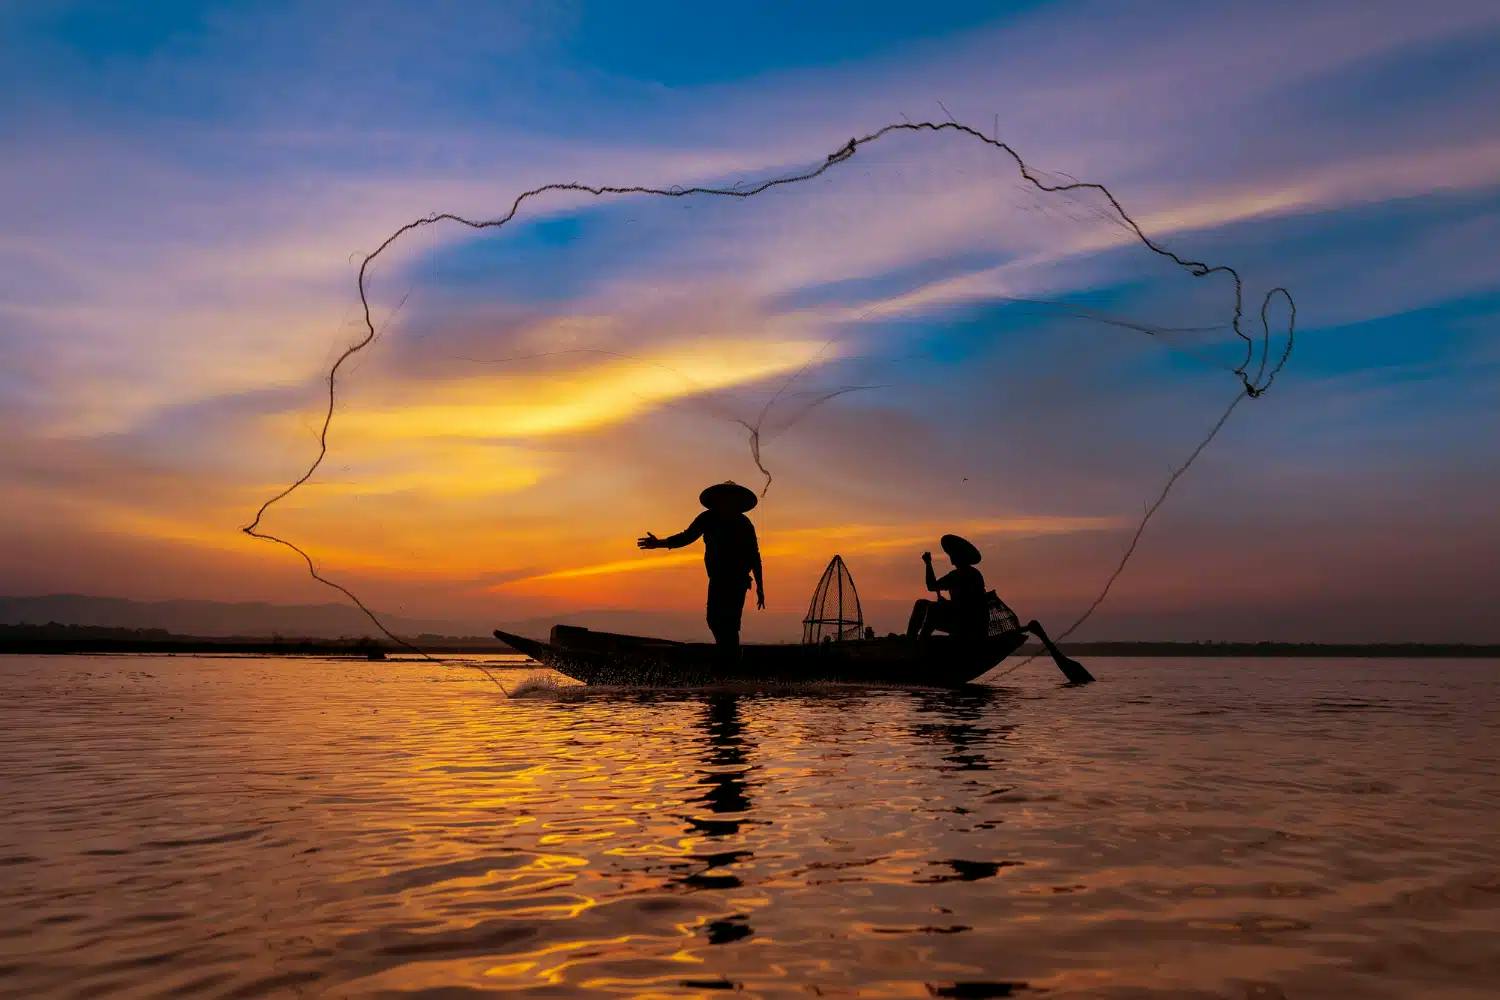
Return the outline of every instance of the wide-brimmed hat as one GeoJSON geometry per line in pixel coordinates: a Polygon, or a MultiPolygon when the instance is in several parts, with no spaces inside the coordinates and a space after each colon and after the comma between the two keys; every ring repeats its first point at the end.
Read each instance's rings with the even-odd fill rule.
{"type": "Polygon", "coordinates": [[[979,563],[982,557],[980,551],[970,542],[960,536],[952,534],[944,534],[940,540],[940,546],[949,556],[956,565],[974,565],[979,563]]]}
{"type": "Polygon", "coordinates": [[[727,507],[744,514],[757,506],[758,496],[748,488],[732,481],[727,481],[709,486],[700,493],[700,503],[706,508],[727,507]]]}

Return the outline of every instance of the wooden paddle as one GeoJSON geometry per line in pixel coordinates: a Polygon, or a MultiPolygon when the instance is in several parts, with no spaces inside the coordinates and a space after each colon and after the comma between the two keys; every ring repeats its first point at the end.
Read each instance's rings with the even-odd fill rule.
{"type": "Polygon", "coordinates": [[[1024,628],[1037,637],[1051,656],[1059,669],[1069,682],[1079,684],[1092,683],[1095,679],[1081,663],[1067,656],[1056,646],[1038,621],[1033,619],[1024,628]]]}

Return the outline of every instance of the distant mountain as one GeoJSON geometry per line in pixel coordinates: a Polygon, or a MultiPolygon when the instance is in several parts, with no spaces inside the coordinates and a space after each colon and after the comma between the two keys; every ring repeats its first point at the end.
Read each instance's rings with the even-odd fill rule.
{"type": "MultiPolygon", "coordinates": [[[[48,623],[126,629],[160,629],[179,635],[214,637],[304,637],[308,638],[381,637],[379,632],[359,609],[343,603],[284,605],[265,602],[223,602],[204,600],[175,600],[147,602],[121,598],[68,594],[37,596],[0,596],[0,625],[44,625],[48,623]]],[[[400,636],[489,636],[494,628],[545,639],[554,623],[565,622],[599,630],[703,641],[709,640],[700,610],[581,609],[522,619],[488,621],[423,619],[391,614],[375,609],[382,621],[400,636]]],[[[800,637],[800,616],[752,611],[753,602],[747,602],[744,635],[748,641],[788,641],[800,637]]]]}
{"type": "MultiPolygon", "coordinates": [[[[380,635],[378,631],[363,613],[348,604],[282,605],[263,602],[222,602],[202,600],[137,601],[128,599],[69,594],[37,596],[0,596],[0,624],[44,624],[49,622],[128,629],[162,629],[179,634],[209,636],[285,636],[337,638],[380,635]]],[[[479,622],[410,618],[376,611],[384,623],[398,634],[487,635],[492,627],[479,622]]]]}

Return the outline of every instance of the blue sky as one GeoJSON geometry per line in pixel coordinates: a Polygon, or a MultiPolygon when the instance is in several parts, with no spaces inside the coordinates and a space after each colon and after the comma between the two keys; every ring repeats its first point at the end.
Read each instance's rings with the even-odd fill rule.
{"type": "MultiPolygon", "coordinates": [[[[1482,595],[1500,585],[1500,515],[1496,514],[1500,196],[1500,12],[1490,3],[1185,6],[1169,4],[764,5],[708,11],[672,4],[17,4],[0,11],[0,212],[0,415],[13,430],[13,460],[0,470],[6,591],[324,600],[282,554],[235,535],[247,509],[307,462],[325,366],[356,333],[358,259],[401,223],[437,210],[492,217],[520,191],[553,180],[662,186],[746,182],[814,165],[848,139],[894,121],[958,119],[1008,140],[1043,172],[1106,182],[1151,234],[1184,255],[1241,269],[1251,318],[1270,286],[1291,287],[1300,308],[1296,353],[1272,393],[1245,405],[1173,497],[1091,634],[1128,637],[1496,639],[1482,595]]],[[[805,370],[776,408],[765,452],[779,478],[761,513],[763,532],[786,540],[762,632],[787,632],[828,554],[808,540],[835,538],[890,628],[917,587],[922,534],[957,526],[982,537],[1003,593],[1047,618],[1066,619],[1098,589],[1142,507],[1232,396],[1235,344],[1224,329],[1154,339],[1079,313],[1170,327],[1222,323],[1224,288],[1163,267],[1102,215],[1098,199],[1040,197],[989,149],[896,136],[810,185],[742,204],[546,199],[501,234],[420,233],[379,262],[371,283],[383,336],[350,374],[345,425],[324,475],[279,522],[385,608],[482,622],[628,606],[691,635],[701,582],[691,561],[632,565],[634,534],[687,519],[701,477],[758,480],[735,420],[754,415],[791,373],[805,370]],[[803,413],[821,391],[871,385],[803,413]]]]}

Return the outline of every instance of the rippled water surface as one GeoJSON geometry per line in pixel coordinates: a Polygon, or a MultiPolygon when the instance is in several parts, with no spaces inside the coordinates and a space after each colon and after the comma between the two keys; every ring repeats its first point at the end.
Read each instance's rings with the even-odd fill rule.
{"type": "MultiPolygon", "coordinates": [[[[764,692],[657,693],[538,691],[512,700],[477,670],[424,664],[195,657],[0,657],[0,993],[16,996],[470,996],[487,992],[650,995],[995,996],[1494,997],[1500,973],[1500,667],[1493,661],[1092,660],[1100,684],[1067,689],[1039,662],[993,686],[956,692],[821,687],[764,692]]],[[[501,660],[497,676],[511,688],[532,670],[501,660]]]]}

